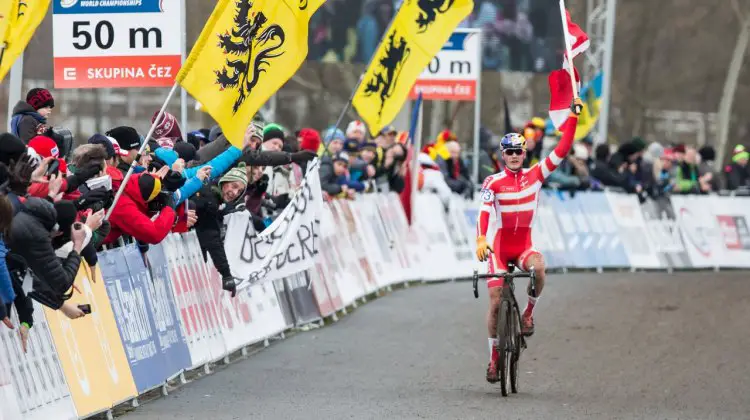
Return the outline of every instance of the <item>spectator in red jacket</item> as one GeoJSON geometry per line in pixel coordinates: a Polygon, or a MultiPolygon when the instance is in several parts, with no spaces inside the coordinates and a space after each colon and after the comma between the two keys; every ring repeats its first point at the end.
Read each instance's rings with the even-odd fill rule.
{"type": "Polygon", "coordinates": [[[124,234],[131,236],[142,243],[157,244],[163,240],[170,232],[176,221],[176,214],[174,209],[168,204],[161,209],[153,220],[149,215],[149,203],[160,197],[161,187],[161,180],[148,172],[131,176],[120,199],[116,204],[109,220],[111,224],[111,231],[104,241],[105,244],[111,244],[124,234]]]}

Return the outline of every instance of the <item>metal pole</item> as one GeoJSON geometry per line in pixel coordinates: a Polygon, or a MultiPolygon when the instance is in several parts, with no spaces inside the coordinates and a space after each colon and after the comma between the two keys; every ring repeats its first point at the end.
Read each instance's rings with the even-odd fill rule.
{"type": "Polygon", "coordinates": [[[480,135],[481,115],[482,79],[482,47],[482,33],[479,32],[475,35],[479,37],[478,42],[479,47],[477,50],[479,68],[476,86],[476,95],[474,113],[474,130],[473,161],[473,180],[475,185],[480,183],[479,174],[480,135]]]}
{"type": "Polygon", "coordinates": [[[616,6],[617,0],[607,0],[607,18],[605,30],[605,42],[603,78],[602,93],[602,103],[598,122],[599,126],[599,139],[594,139],[595,145],[602,144],[606,144],[608,140],[608,122],[611,98],[612,63],[613,59],[614,41],[616,18],[616,6]]]}
{"type": "MultiPolygon", "coordinates": [[[[181,63],[184,65],[186,59],[187,49],[187,25],[186,18],[187,12],[186,7],[186,0],[181,0],[181,9],[180,13],[181,25],[181,31],[182,35],[181,40],[181,63]]],[[[189,130],[188,123],[188,92],[182,87],[181,92],[180,108],[181,112],[181,128],[184,136],[183,140],[187,140],[187,134],[189,130]]]]}
{"type": "Polygon", "coordinates": [[[365,73],[362,73],[359,78],[349,98],[337,120],[335,124],[335,129],[338,129],[346,115],[352,103],[353,99],[357,92],[364,78],[365,73]]]}
{"type": "Polygon", "coordinates": [[[108,220],[123,192],[142,154],[158,123],[165,112],[169,102],[176,92],[179,86],[179,83],[175,82],[150,128],[147,135],[145,137],[135,158],[131,164],[123,180],[121,185],[116,194],[113,202],[106,214],[105,220],[108,220]]]}
{"type": "Polygon", "coordinates": [[[560,0],[559,4],[562,22],[563,32],[563,39],[565,47],[566,53],[566,61],[568,65],[568,71],[570,75],[574,98],[578,97],[578,89],[577,84],[575,78],[575,72],[573,64],[573,59],[570,45],[567,38],[569,31],[567,21],[567,17],[565,5],[564,0],[560,0]]]}
{"type": "Polygon", "coordinates": [[[411,203],[411,225],[414,226],[416,218],[416,211],[415,207],[416,195],[418,192],[418,175],[420,167],[419,164],[418,157],[421,151],[422,145],[423,117],[424,99],[421,99],[417,113],[417,120],[415,133],[412,165],[411,183],[412,191],[410,199],[411,203]]]}
{"type": "Polygon", "coordinates": [[[719,119],[718,130],[719,138],[716,150],[717,156],[716,163],[723,166],[726,145],[728,141],[732,109],[738,81],[741,72],[742,66],[750,38],[750,21],[740,17],[743,20],[728,71],[719,108],[719,119]]]}
{"type": "Polygon", "coordinates": [[[10,130],[10,125],[15,104],[22,100],[23,95],[22,90],[23,71],[24,63],[24,53],[21,53],[10,71],[7,118],[7,124],[9,132],[10,130]]]}

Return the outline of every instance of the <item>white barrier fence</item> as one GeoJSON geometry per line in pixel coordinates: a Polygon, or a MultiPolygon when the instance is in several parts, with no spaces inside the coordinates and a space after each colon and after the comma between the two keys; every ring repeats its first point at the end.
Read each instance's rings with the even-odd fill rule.
{"type": "MultiPolygon", "coordinates": [[[[282,278],[250,285],[233,298],[221,289],[221,278],[210,261],[205,262],[195,233],[172,235],[148,252],[149,267],[134,246],[102,252],[97,267],[82,266],[76,282],[84,295],[75,294],[71,302],[92,304],[93,314],[71,322],[55,312],[37,306],[27,354],[22,352],[17,332],[0,327],[0,420],[19,419],[81,418],[104,412],[147,391],[159,387],[188,370],[205,368],[252,344],[265,342],[290,328],[315,323],[328,316],[334,319],[370,294],[407,281],[436,281],[470,276],[473,268],[481,267],[473,258],[477,205],[455,197],[447,210],[437,196],[422,193],[415,198],[415,225],[410,229],[398,197],[394,194],[361,195],[354,201],[335,201],[324,206],[318,225],[310,222],[310,237],[298,237],[297,247],[317,250],[313,268],[282,278]]],[[[550,268],[637,268],[658,269],[750,267],[750,199],[709,196],[682,196],[639,204],[635,196],[587,192],[571,195],[544,191],[535,221],[534,244],[544,254],[550,268]]],[[[243,229],[229,229],[227,240],[228,259],[254,263],[243,243],[259,243],[245,221],[243,229]]],[[[295,254],[284,263],[295,264],[305,255],[295,254]]],[[[243,220],[229,220],[229,224],[243,224],[243,220]]],[[[247,217],[238,213],[233,219],[247,217]]]]}

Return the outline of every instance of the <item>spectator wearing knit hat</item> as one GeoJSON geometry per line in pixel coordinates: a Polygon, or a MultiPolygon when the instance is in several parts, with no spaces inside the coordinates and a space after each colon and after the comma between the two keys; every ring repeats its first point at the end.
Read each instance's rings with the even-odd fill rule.
{"type": "Polygon", "coordinates": [[[223,219],[225,215],[235,211],[240,211],[244,209],[244,197],[248,182],[247,169],[244,163],[240,163],[237,167],[231,169],[219,181],[218,188],[205,185],[193,200],[198,220],[195,225],[196,231],[204,258],[205,260],[209,254],[217,270],[222,276],[223,289],[231,292],[233,297],[236,292],[236,283],[232,275],[224,247],[222,236],[223,219]]]}
{"type": "Polygon", "coordinates": [[[11,129],[11,133],[19,137],[24,143],[28,143],[35,136],[48,132],[50,128],[47,124],[47,119],[50,116],[55,105],[54,99],[51,94],[47,89],[35,88],[29,91],[25,101],[20,101],[15,105],[10,123],[11,129]]]}
{"type": "Polygon", "coordinates": [[[118,126],[106,132],[106,136],[113,138],[117,142],[122,153],[120,154],[118,163],[116,166],[119,171],[124,175],[127,173],[132,163],[135,159],[141,146],[141,138],[137,131],[133,127],[123,126],[118,126]]]}
{"type": "MultiPolygon", "coordinates": [[[[56,160],[59,167],[57,177],[61,176],[64,177],[59,192],[64,193],[66,199],[74,199],[79,197],[78,190],[79,186],[88,180],[98,175],[101,171],[101,164],[93,164],[77,169],[75,174],[68,173],[67,162],[59,157],[59,150],[55,141],[45,136],[35,136],[29,143],[29,149],[33,149],[38,155],[44,159],[51,159],[45,164],[50,164],[52,160],[56,160]]],[[[51,193],[50,188],[50,183],[44,182],[36,182],[31,184],[28,191],[30,195],[37,197],[46,197],[51,193]]]]}
{"type": "MultiPolygon", "coordinates": [[[[290,194],[293,193],[293,186],[295,183],[292,176],[292,169],[291,165],[282,165],[284,166],[266,167],[263,173],[269,177],[267,192],[276,205],[280,211],[288,204],[290,194]]],[[[284,142],[284,133],[281,127],[275,124],[270,124],[265,127],[263,137],[262,150],[268,152],[279,152],[283,148],[284,142]]]]}
{"type": "Polygon", "coordinates": [[[367,130],[365,125],[362,121],[354,120],[349,123],[346,130],[346,138],[355,140],[360,143],[366,142],[367,138],[367,130]]]}
{"type": "MultiPolygon", "coordinates": [[[[183,139],[182,133],[176,118],[173,114],[165,111],[157,123],[152,135],[152,139],[159,139],[164,138],[171,139],[173,143],[184,140],[183,139]]],[[[156,111],[151,120],[152,124],[156,122],[159,111],[156,111]]]]}
{"type": "Polygon", "coordinates": [[[737,145],[733,150],[732,159],[732,163],[725,167],[725,176],[728,190],[736,190],[740,188],[750,188],[750,171],[748,165],[750,154],[743,145],[737,145]]]}

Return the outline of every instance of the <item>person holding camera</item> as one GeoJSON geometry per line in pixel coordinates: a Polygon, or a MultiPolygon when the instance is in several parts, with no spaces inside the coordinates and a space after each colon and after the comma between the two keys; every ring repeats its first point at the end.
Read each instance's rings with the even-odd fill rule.
{"type": "Polygon", "coordinates": [[[137,241],[147,244],[158,244],[170,233],[177,219],[172,193],[162,194],[162,178],[169,168],[165,166],[159,173],[143,173],[131,176],[119,200],[115,205],[110,216],[111,231],[104,241],[104,244],[112,244],[124,234],[131,236],[137,241]],[[157,215],[153,218],[149,215],[153,213],[157,215]]]}
{"type": "Polygon", "coordinates": [[[65,301],[70,297],[69,291],[73,284],[81,262],[81,252],[86,244],[86,233],[81,223],[73,223],[70,227],[70,239],[72,243],[72,250],[63,258],[57,258],[53,244],[53,239],[63,234],[58,219],[58,214],[53,204],[45,199],[31,197],[26,198],[21,209],[13,218],[8,245],[11,253],[8,258],[9,271],[16,277],[15,281],[23,283],[25,278],[33,279],[33,290],[29,293],[30,297],[55,310],[60,309],[65,301]]]}

